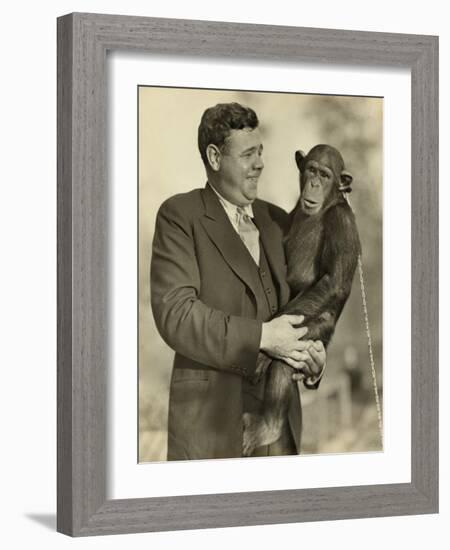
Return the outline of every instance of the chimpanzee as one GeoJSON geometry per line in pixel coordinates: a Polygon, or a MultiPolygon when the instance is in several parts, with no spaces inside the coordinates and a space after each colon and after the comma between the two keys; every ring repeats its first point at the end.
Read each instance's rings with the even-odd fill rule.
{"type": "MultiPolygon", "coordinates": [[[[295,152],[295,158],[300,174],[300,198],[290,217],[290,227],[285,239],[285,249],[287,260],[287,278],[291,291],[291,299],[277,315],[286,314],[304,315],[304,326],[308,326],[307,340],[322,340],[325,347],[329,344],[336,324],[349,295],[361,248],[354,215],[344,195],[351,192],[352,175],[345,170],[344,161],[339,151],[330,145],[319,144],[313,147],[307,155],[300,151],[295,152]]],[[[292,368],[281,361],[273,360],[270,365],[265,389],[263,413],[259,416],[251,413],[244,413],[243,455],[248,457],[255,447],[275,442],[280,436],[283,423],[286,418],[293,387],[292,368]]],[[[304,385],[310,388],[317,388],[319,381],[305,378],[304,385]]]]}

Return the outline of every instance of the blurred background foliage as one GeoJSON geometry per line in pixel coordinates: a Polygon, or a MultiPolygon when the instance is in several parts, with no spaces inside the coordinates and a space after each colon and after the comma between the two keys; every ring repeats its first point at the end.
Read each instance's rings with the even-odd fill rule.
{"type": "MultiPolygon", "coordinates": [[[[205,186],[205,173],[197,148],[197,129],[203,110],[219,102],[237,101],[253,108],[259,117],[264,144],[264,170],[259,183],[259,197],[290,211],[297,202],[299,189],[294,153],[298,148],[307,152],[317,143],[328,143],[341,151],[348,171],[353,174],[354,182],[350,200],[355,213],[362,244],[365,282],[378,387],[382,399],[382,296],[383,251],[382,244],[383,100],[378,98],[275,93],[235,92],[171,88],[140,87],[139,96],[139,461],[144,462],[166,460],[168,395],[173,353],[163,342],[156,330],[150,308],[149,265],[156,212],[161,202],[171,195],[205,186]]],[[[358,272],[354,281],[351,295],[340,319],[332,342],[329,347],[326,375],[318,392],[302,390],[304,425],[302,453],[373,451],[381,449],[364,321],[358,272]]]]}

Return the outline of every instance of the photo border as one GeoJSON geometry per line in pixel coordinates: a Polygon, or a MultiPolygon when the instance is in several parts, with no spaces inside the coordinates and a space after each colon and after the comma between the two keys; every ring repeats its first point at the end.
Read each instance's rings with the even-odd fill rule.
{"type": "Polygon", "coordinates": [[[430,36],[154,18],[75,13],[58,18],[58,428],[57,531],[76,536],[268,524],[431,513],[438,512],[438,37],[430,36]],[[109,217],[110,195],[107,173],[107,84],[106,55],[109,50],[131,50],[156,55],[192,56],[316,63],[403,67],[411,69],[412,242],[411,391],[411,483],[131,499],[107,499],[108,463],[107,450],[107,391],[109,315],[108,294],[109,217]]]}

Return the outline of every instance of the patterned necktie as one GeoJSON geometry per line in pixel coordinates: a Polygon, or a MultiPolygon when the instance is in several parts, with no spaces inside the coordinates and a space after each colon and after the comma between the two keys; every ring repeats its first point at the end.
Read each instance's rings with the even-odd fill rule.
{"type": "Polygon", "coordinates": [[[259,231],[249,215],[241,207],[237,207],[238,219],[238,232],[241,239],[250,253],[256,264],[259,265],[260,254],[259,237],[259,231]]]}

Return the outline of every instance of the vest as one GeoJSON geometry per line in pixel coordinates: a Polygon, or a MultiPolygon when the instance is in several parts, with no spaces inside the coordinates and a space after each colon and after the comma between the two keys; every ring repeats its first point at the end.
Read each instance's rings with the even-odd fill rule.
{"type": "Polygon", "coordinates": [[[257,300],[257,319],[264,321],[266,321],[273,317],[277,311],[279,306],[278,299],[277,290],[273,280],[271,272],[262,243],[260,241],[260,264],[259,268],[253,261],[254,273],[254,282],[255,280],[254,290],[257,300]]]}
{"type": "MultiPolygon", "coordinates": [[[[272,318],[276,313],[278,309],[278,298],[276,286],[273,280],[271,272],[263,246],[260,240],[260,265],[258,267],[249,254],[249,261],[252,261],[253,271],[253,288],[257,301],[257,319],[265,322],[272,318]]],[[[262,404],[264,384],[263,381],[256,385],[250,380],[243,378],[244,411],[257,411],[262,404]]]]}

